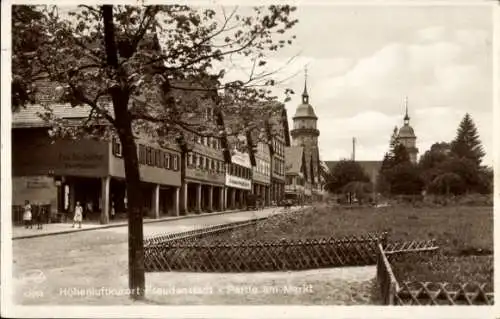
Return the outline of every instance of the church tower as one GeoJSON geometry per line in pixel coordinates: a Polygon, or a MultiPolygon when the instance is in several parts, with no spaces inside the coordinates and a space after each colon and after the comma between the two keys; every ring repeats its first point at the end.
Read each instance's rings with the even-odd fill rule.
{"type": "Polygon", "coordinates": [[[419,151],[416,145],[416,140],[417,138],[414,132],[414,129],[410,126],[409,121],[410,123],[410,118],[408,114],[408,99],[406,96],[405,103],[405,110],[404,125],[400,128],[398,136],[398,142],[405,146],[409,155],[411,163],[417,164],[417,156],[419,151]]]}
{"type": "Polygon", "coordinates": [[[302,146],[304,150],[306,161],[306,168],[308,173],[313,175],[313,184],[317,185],[319,182],[320,164],[318,143],[319,131],[317,128],[317,122],[318,118],[315,114],[313,107],[309,104],[309,96],[307,90],[307,69],[305,70],[305,77],[304,90],[302,96],[302,103],[297,107],[296,112],[293,118],[293,129],[291,130],[292,142],[292,146],[302,146]]]}

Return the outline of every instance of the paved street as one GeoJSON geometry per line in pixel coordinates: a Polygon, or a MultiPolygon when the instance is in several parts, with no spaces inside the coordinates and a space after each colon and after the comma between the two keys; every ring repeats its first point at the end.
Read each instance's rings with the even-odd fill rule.
{"type": "MultiPolygon", "coordinates": [[[[13,240],[13,272],[15,292],[15,302],[21,304],[72,304],[76,303],[95,304],[119,304],[128,301],[127,295],[117,293],[106,297],[92,295],[76,296],[67,294],[68,289],[97,289],[104,287],[115,289],[125,289],[127,285],[127,226],[101,229],[33,238],[13,240]],[[38,276],[38,280],[33,279],[34,274],[38,276]]],[[[245,220],[277,213],[283,209],[272,208],[259,211],[248,211],[209,216],[203,216],[172,221],[145,224],[144,229],[145,236],[161,233],[179,232],[211,225],[245,220]]]]}
{"type": "MultiPolygon", "coordinates": [[[[221,214],[215,213],[213,214],[191,215],[187,218],[169,217],[164,218],[160,221],[151,219],[145,219],[145,223],[144,231],[146,236],[160,232],[182,231],[187,230],[192,226],[198,225],[203,226],[205,222],[209,225],[237,221],[250,218],[266,216],[273,213],[281,210],[281,208],[270,208],[260,211],[250,211],[244,212],[238,211],[228,212],[221,214]],[[182,219],[186,222],[181,222],[182,219]]],[[[35,224],[32,229],[27,229],[22,226],[17,226],[13,227],[13,237],[14,239],[26,236],[31,236],[41,234],[48,234],[72,232],[79,231],[79,228],[72,228],[72,223],[56,223],[43,225],[43,229],[37,229],[35,224]]],[[[127,229],[125,220],[111,222],[109,225],[103,225],[88,223],[82,224],[82,230],[96,230],[104,228],[108,228],[119,233],[126,233],[127,229]]]]}

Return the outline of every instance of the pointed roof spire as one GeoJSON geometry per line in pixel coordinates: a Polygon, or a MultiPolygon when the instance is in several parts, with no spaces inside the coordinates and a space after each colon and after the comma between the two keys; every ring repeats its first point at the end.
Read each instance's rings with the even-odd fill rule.
{"type": "Polygon", "coordinates": [[[309,102],[309,96],[307,90],[307,64],[305,67],[305,73],[304,90],[302,96],[302,100],[303,104],[308,104],[309,102]]]}
{"type": "Polygon", "coordinates": [[[408,98],[406,95],[405,100],[405,114],[404,121],[406,125],[409,122],[410,118],[408,114],[408,98]]]}

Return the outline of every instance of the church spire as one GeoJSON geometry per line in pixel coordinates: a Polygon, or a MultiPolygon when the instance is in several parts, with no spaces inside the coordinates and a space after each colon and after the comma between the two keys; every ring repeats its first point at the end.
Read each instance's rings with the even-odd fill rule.
{"type": "Polygon", "coordinates": [[[405,100],[405,111],[404,124],[407,125],[409,124],[410,116],[409,118],[408,111],[408,98],[406,95],[405,100]]]}
{"type": "Polygon", "coordinates": [[[308,104],[309,102],[309,96],[307,90],[307,66],[305,66],[305,73],[304,90],[302,96],[302,103],[304,104],[308,104]]]}

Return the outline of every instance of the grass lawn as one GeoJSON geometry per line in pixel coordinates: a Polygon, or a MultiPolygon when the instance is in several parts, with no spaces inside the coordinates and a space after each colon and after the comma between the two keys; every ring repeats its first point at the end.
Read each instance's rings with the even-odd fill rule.
{"type": "Polygon", "coordinates": [[[270,241],[285,239],[295,240],[310,238],[340,237],[365,234],[369,232],[388,232],[390,241],[403,241],[435,239],[440,249],[439,255],[431,257],[411,258],[393,263],[398,281],[478,282],[493,283],[493,207],[464,207],[421,208],[393,206],[382,208],[355,208],[317,207],[293,213],[275,216],[254,226],[210,238],[200,239],[201,243],[232,242],[251,240],[270,241]]]}
{"type": "Polygon", "coordinates": [[[201,239],[200,242],[211,243],[219,241],[227,241],[252,240],[269,241],[285,239],[299,239],[312,238],[339,237],[365,234],[369,232],[377,232],[388,231],[390,241],[402,241],[435,239],[442,250],[448,254],[460,254],[462,250],[478,249],[493,252],[493,207],[464,207],[428,208],[389,207],[383,208],[358,208],[346,209],[331,207],[318,207],[292,213],[273,216],[257,225],[209,238],[201,239]]]}

